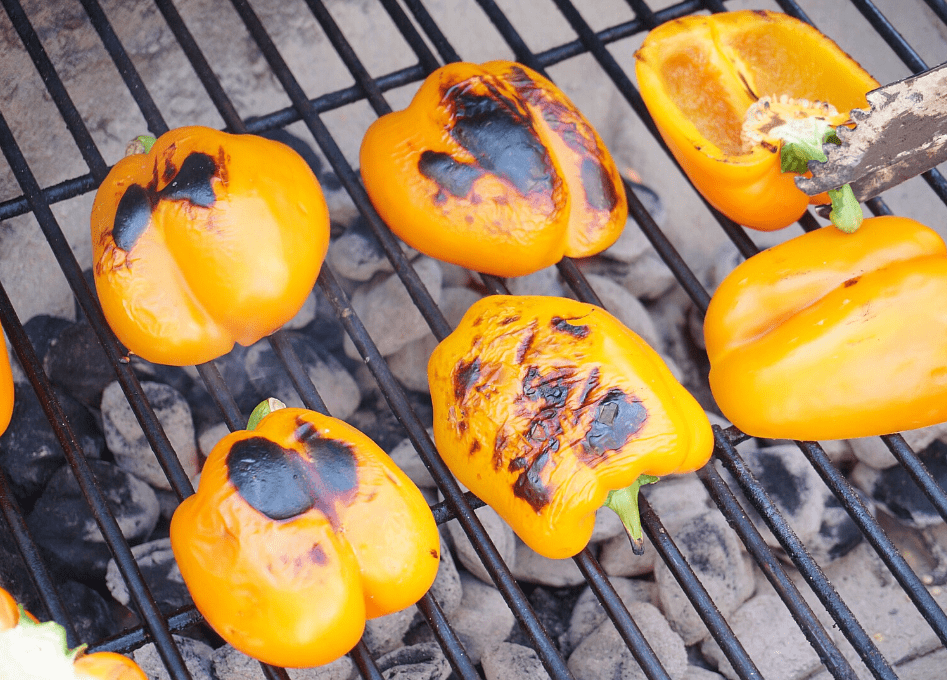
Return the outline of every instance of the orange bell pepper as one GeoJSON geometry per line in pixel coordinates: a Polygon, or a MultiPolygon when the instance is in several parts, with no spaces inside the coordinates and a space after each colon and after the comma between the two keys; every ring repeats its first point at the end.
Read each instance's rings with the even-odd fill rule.
{"type": "Polygon", "coordinates": [[[693,471],[704,465],[712,454],[713,438],[708,419],[699,404],[675,379],[657,353],[606,311],[593,305],[556,297],[493,295],[474,303],[454,331],[434,349],[428,367],[434,419],[434,436],[439,453],[460,482],[497,511],[531,549],[549,558],[567,558],[580,552],[590,541],[597,509],[605,504],[618,512],[637,551],[642,540],[637,507],[638,487],[663,475],[693,471]]]}
{"type": "Polygon", "coordinates": [[[251,135],[233,135],[202,127],[183,127],[163,134],[147,152],[128,155],[113,167],[96,194],[91,219],[94,279],[105,317],[120,340],[132,352],[152,362],[175,365],[203,363],[227,353],[236,342],[247,346],[280,328],[297,313],[312,290],[329,244],[329,213],[318,181],[305,161],[287,145],[251,135]]]}
{"type": "Polygon", "coordinates": [[[439,563],[440,549],[437,525],[420,491],[371,439],[342,421],[300,408],[273,408],[264,401],[251,418],[248,430],[231,433],[212,450],[202,472],[197,493],[184,500],[174,513],[170,528],[171,548],[196,605],[209,624],[230,644],[251,657],[279,666],[304,667],[327,664],[351,650],[363,634],[365,620],[403,609],[419,600],[433,583],[439,563]]]}
{"type": "Polygon", "coordinates": [[[624,189],[618,170],[598,134],[556,85],[525,66],[507,61],[493,61],[482,64],[453,63],[436,70],[425,80],[407,109],[383,116],[368,128],[360,149],[361,174],[372,203],[391,229],[411,247],[436,258],[495,276],[526,275],[558,262],[563,256],[586,257],[602,251],[618,239],[628,216],[624,189]]]}
{"type": "MultiPolygon", "coordinates": [[[[807,24],[781,13],[746,10],[680,18],[658,26],[648,34],[636,55],[636,73],[642,97],[664,141],[691,181],[712,206],[737,223],[762,231],[778,230],[800,219],[811,199],[794,184],[795,173],[806,172],[805,159],[825,160],[821,144],[832,140],[833,127],[848,123],[850,110],[869,106],[864,94],[878,87],[878,82],[831,40],[807,24]],[[804,160],[785,152],[788,143],[809,147],[804,160]],[[810,139],[803,145],[800,136],[810,139]]],[[[850,200],[848,220],[860,221],[861,210],[849,189],[844,200],[850,200]]],[[[825,195],[813,201],[827,204],[825,195]]]]}
{"type": "Polygon", "coordinates": [[[4,433],[11,420],[14,402],[14,387],[11,368],[5,342],[2,333],[0,333],[0,436],[4,433]]]}
{"type": "Polygon", "coordinates": [[[132,660],[120,654],[108,652],[85,653],[86,645],[68,650],[65,628],[55,622],[39,623],[37,619],[23,608],[6,590],[0,588],[0,678],[22,680],[147,680],[147,676],[132,660]]]}
{"type": "Polygon", "coordinates": [[[712,297],[703,326],[710,365],[710,386],[721,412],[746,434],[767,438],[807,440],[852,438],[886,434],[947,421],[947,316],[941,309],[947,297],[947,247],[934,231],[908,218],[878,217],[865,220],[856,234],[846,235],[831,227],[809,232],[760,253],[740,264],[722,282],[712,297]]]}

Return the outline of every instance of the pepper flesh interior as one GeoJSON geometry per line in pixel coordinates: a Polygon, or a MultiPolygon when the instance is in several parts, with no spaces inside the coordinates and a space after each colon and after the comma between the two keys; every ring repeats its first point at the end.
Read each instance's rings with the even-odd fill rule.
{"type": "Polygon", "coordinates": [[[801,98],[793,98],[785,94],[761,97],[747,109],[741,132],[741,136],[744,152],[749,153],[753,147],[760,145],[768,145],[778,149],[782,141],[798,136],[795,131],[803,132],[808,129],[815,123],[824,123],[834,127],[844,124],[849,120],[848,114],[839,112],[832,104],[820,100],[811,101],[801,98]]]}

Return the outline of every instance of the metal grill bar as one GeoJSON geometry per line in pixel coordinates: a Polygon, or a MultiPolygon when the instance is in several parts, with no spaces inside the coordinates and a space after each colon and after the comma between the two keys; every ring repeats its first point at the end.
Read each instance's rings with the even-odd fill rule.
{"type": "MultiPolygon", "coordinates": [[[[370,226],[438,340],[451,330],[394,238],[372,208],[358,178],[318,116],[322,113],[364,99],[380,115],[390,110],[382,92],[419,80],[439,64],[396,0],[380,0],[420,63],[373,80],[322,3],[307,0],[312,12],[354,78],[357,85],[309,100],[245,0],[233,0],[236,10],[292,101],[292,107],[243,122],[171,1],[156,0],[160,11],[230,131],[263,132],[303,120],[370,226]]],[[[0,117],[0,144],[23,191],[23,196],[0,203],[0,220],[33,211],[83,310],[97,334],[129,400],[180,499],[193,491],[118,345],[107,326],[49,209],[50,203],[89,193],[103,179],[107,167],[17,0],[1,0],[91,172],[41,190],[34,180],[5,122],[0,117]]],[[[447,499],[433,508],[438,523],[457,518],[534,644],[552,677],[572,677],[472,510],[483,503],[460,491],[436,453],[428,435],[328,267],[318,282],[378,382],[380,389],[447,499]]],[[[86,492],[146,624],[92,648],[128,651],[153,638],[174,680],[190,678],[169,635],[201,620],[192,606],[166,618],[159,613],[101,495],[1,286],[0,319],[86,492]]],[[[543,73],[544,67],[586,52],[592,54],[660,144],[664,145],[630,79],[606,49],[607,44],[705,7],[722,12],[722,2],[683,2],[655,13],[641,0],[627,0],[637,18],[595,33],[568,0],[554,0],[579,39],[534,55],[493,0],[478,0],[481,7],[520,61],[543,73]]],[[[747,498],[768,525],[876,678],[895,677],[888,665],[732,448],[746,436],[732,428],[718,432],[715,456],[731,469],[747,498]]],[[[709,466],[699,476],[778,592],[834,677],[853,677],[853,670],[826,634],[717,473],[709,466]]],[[[947,618],[816,443],[800,443],[800,447],[858,525],[942,641],[947,643],[947,618]]],[[[741,678],[759,678],[759,673],[652,510],[645,501],[641,509],[646,531],[741,678]]],[[[648,677],[669,677],[590,552],[586,550],[574,559],[648,677]]],[[[96,0],[80,1],[154,135],[168,127],[96,0]]],[[[699,309],[705,309],[710,296],[628,186],[630,213],[699,309]]],[[[27,533],[21,515],[0,476],[0,506],[29,565],[46,606],[57,620],[69,620],[27,533]]],[[[435,599],[428,595],[418,605],[459,677],[479,677],[435,599]]],[[[941,514],[947,518],[947,496],[899,435],[882,438],[941,514]]],[[[307,407],[325,412],[325,405],[284,335],[276,334],[269,341],[307,407]]],[[[915,72],[926,68],[922,60],[869,0],[852,0],[899,57],[915,72]]],[[[214,363],[197,368],[231,430],[245,422],[214,363]]],[[[403,2],[444,63],[461,59],[419,0],[403,2]]],[[[598,296],[572,261],[565,260],[558,270],[580,299],[599,303],[598,296]]],[[[710,210],[745,257],[758,250],[742,228],[710,210]]],[[[362,642],[351,654],[363,678],[382,677],[362,642]]],[[[947,204],[944,178],[934,170],[924,177],[938,196],[947,204]]],[[[482,277],[491,293],[509,292],[503,279],[482,277]]],[[[786,12],[809,21],[795,2],[780,2],[786,12]]],[[[264,666],[266,678],[288,680],[285,670],[264,666]]],[[[943,21],[947,15],[944,0],[926,0],[943,21]]],[[[891,213],[883,201],[875,199],[867,204],[875,214],[891,213]]],[[[800,221],[805,230],[819,227],[808,214],[800,221]]]]}

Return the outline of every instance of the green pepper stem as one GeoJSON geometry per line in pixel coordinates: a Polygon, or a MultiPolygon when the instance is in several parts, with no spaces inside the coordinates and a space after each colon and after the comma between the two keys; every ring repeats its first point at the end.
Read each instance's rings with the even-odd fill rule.
{"type": "Polygon", "coordinates": [[[149,153],[156,141],[156,138],[148,135],[140,135],[128,143],[125,152],[125,157],[138,154],[144,154],[149,153]]]}
{"type": "Polygon", "coordinates": [[[258,404],[251,413],[246,429],[251,431],[255,429],[264,418],[272,412],[286,407],[286,404],[275,398],[271,397],[258,404]]]}
{"type": "MultiPolygon", "coordinates": [[[[822,146],[827,143],[840,144],[835,128],[822,119],[808,118],[783,125],[773,129],[769,132],[783,141],[780,151],[781,168],[782,172],[804,173],[808,171],[808,161],[813,160],[826,163],[827,157],[822,146]]],[[[832,206],[829,218],[836,227],[845,233],[852,233],[856,231],[863,220],[862,210],[850,186],[846,184],[838,189],[828,191],[832,206]]]]}
{"type": "Polygon", "coordinates": [[[642,473],[631,485],[622,489],[610,491],[604,504],[618,514],[629,537],[634,555],[644,555],[643,537],[638,502],[639,489],[642,485],[656,482],[660,478],[642,473]]]}

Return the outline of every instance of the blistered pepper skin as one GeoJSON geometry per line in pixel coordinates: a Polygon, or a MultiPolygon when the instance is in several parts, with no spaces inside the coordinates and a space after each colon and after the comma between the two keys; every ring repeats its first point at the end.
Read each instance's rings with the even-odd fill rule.
{"type": "Polygon", "coordinates": [[[3,434],[9,425],[12,415],[14,400],[14,387],[11,368],[5,342],[1,333],[0,335],[0,435],[3,434]]]}
{"type": "Polygon", "coordinates": [[[305,667],[326,664],[349,652],[362,636],[365,620],[403,609],[420,599],[435,579],[441,550],[436,524],[420,491],[371,439],[343,422],[305,409],[284,408],[268,414],[255,429],[231,433],[214,448],[203,469],[197,493],[183,501],[171,519],[171,544],[183,577],[200,612],[224,639],[249,656],[278,666],[305,667]]]}
{"type": "Polygon", "coordinates": [[[178,128],[160,136],[149,152],[129,155],[115,164],[96,194],[91,217],[94,276],[101,307],[113,331],[129,350],[152,362],[174,365],[199,364],[221,356],[238,343],[247,346],[278,329],[296,314],[313,288],[329,243],[329,214],[319,183],[306,162],[287,145],[252,135],[233,135],[200,126],[178,128]]]}
{"type": "Polygon", "coordinates": [[[881,435],[947,421],[947,315],[940,310],[947,295],[947,248],[937,233],[911,219],[896,217],[879,217],[866,220],[854,235],[843,234],[831,226],[802,235],[753,256],[734,269],[715,291],[704,321],[704,334],[711,367],[709,376],[712,393],[723,414],[748,435],[778,439],[825,440],[881,435]]]}
{"type": "Polygon", "coordinates": [[[616,166],[596,131],[561,91],[544,77],[522,65],[502,60],[482,64],[454,63],[438,69],[425,80],[407,109],[383,116],[368,128],[360,149],[361,174],[372,203],[392,230],[409,245],[431,256],[481,272],[501,276],[522,276],[558,262],[563,256],[584,257],[603,251],[619,237],[627,219],[626,193],[616,166]]]}
{"type": "MultiPolygon", "coordinates": [[[[811,199],[794,185],[794,174],[781,172],[779,148],[770,144],[747,144],[740,135],[748,108],[760,97],[784,95],[796,100],[829,102],[842,114],[841,123],[853,108],[867,108],[866,93],[878,87],[878,82],[834,43],[811,26],[786,15],[757,9],[678,18],[651,30],[636,55],[636,73],[641,95],[664,141],[693,184],[713,207],[741,225],[764,231],[778,230],[800,219],[811,199]]],[[[823,195],[816,202],[828,202],[823,195]]]]}
{"type": "Polygon", "coordinates": [[[484,298],[470,308],[458,326],[433,352],[428,369],[434,412],[434,434],[438,451],[458,480],[497,511],[531,549],[553,559],[571,557],[588,545],[596,514],[610,491],[626,488],[643,474],[658,476],[695,470],[707,462],[713,448],[712,433],[706,415],[693,397],[679,384],[656,352],[615,318],[599,307],[562,298],[500,295],[484,298]]]}

